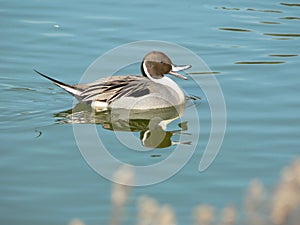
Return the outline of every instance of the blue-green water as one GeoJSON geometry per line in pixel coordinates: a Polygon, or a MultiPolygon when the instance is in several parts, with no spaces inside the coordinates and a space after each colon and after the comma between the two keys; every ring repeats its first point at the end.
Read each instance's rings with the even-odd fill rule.
{"type": "MultiPolygon", "coordinates": [[[[143,40],[159,40],[177,43],[195,52],[208,64],[212,71],[219,72],[216,77],[220,84],[226,101],[228,121],[226,134],[220,153],[209,169],[202,173],[198,173],[198,165],[208,137],[209,127],[209,114],[207,103],[204,98],[198,109],[201,122],[201,138],[199,146],[189,163],[177,174],[163,183],[147,187],[133,189],[124,218],[124,224],[134,224],[136,215],[136,200],[143,195],[148,195],[173,206],[180,224],[191,224],[191,211],[197,204],[208,203],[219,209],[229,204],[242,206],[245,190],[252,178],[259,178],[269,187],[274,186],[280,174],[280,170],[299,154],[300,141],[299,60],[300,46],[299,3],[277,1],[256,2],[243,1],[235,2],[213,1],[151,1],[41,1],[37,0],[19,1],[1,1],[0,84],[1,104],[0,125],[1,138],[0,177],[0,224],[66,224],[73,218],[80,218],[88,224],[107,224],[111,214],[110,199],[111,183],[94,172],[83,159],[75,142],[72,125],[58,123],[54,115],[72,107],[72,97],[36,75],[31,69],[37,68],[69,83],[76,83],[90,64],[98,57],[113,48],[129,42],[143,40]]],[[[111,142],[112,148],[119,149],[120,143],[111,142]]],[[[105,136],[110,137],[109,131],[102,130],[105,136]]],[[[161,149],[156,152],[161,155],[167,154],[161,149]]],[[[194,90],[188,83],[183,88],[194,90]]],[[[139,160],[159,160],[148,157],[139,160]]],[[[201,75],[195,76],[201,83],[201,75]]]]}

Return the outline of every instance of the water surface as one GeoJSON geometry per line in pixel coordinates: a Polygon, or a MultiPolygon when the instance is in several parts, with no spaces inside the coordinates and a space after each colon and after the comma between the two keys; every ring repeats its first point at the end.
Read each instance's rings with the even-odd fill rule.
{"type": "MultiPolygon", "coordinates": [[[[173,206],[180,224],[191,224],[191,210],[197,205],[203,203],[211,204],[219,210],[230,203],[241,208],[246,187],[253,178],[260,178],[269,188],[276,184],[280,170],[299,154],[300,114],[299,92],[300,78],[298,74],[300,49],[299,6],[297,2],[282,2],[278,1],[256,2],[243,1],[235,2],[212,1],[208,3],[191,0],[183,1],[143,2],[135,0],[125,1],[41,1],[37,0],[19,1],[1,1],[0,83],[1,101],[0,130],[1,134],[0,187],[0,224],[67,224],[72,218],[80,218],[88,224],[107,224],[111,214],[110,199],[111,183],[94,172],[83,159],[75,142],[72,125],[59,123],[55,115],[72,107],[72,97],[35,74],[32,69],[36,68],[68,83],[77,83],[86,69],[98,56],[113,48],[129,42],[143,40],[159,40],[173,42],[188,48],[203,58],[214,74],[197,74],[198,70],[190,76],[202,83],[205,76],[216,76],[222,88],[226,102],[228,117],[227,132],[219,155],[209,169],[202,173],[198,173],[198,165],[208,139],[210,127],[210,113],[205,96],[194,87],[192,82],[181,83],[182,88],[203,98],[198,108],[201,124],[201,137],[196,151],[189,163],[176,175],[161,184],[133,189],[124,218],[124,224],[134,224],[136,216],[136,200],[143,195],[148,195],[173,206]]],[[[140,155],[129,159],[136,162],[149,163],[159,160],[168,154],[165,147],[145,156],[140,155]],[[152,153],[162,157],[149,157],[152,153]]],[[[120,152],[120,143],[111,141],[111,146],[125,160],[129,160],[126,151],[120,152]]],[[[108,141],[113,139],[111,131],[99,128],[108,141]]]]}

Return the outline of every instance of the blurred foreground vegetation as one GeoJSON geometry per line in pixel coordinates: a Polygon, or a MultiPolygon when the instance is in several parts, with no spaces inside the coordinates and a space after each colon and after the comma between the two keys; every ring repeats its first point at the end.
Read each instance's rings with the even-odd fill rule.
{"type": "MultiPolygon", "coordinates": [[[[245,197],[244,208],[238,209],[233,206],[229,206],[225,208],[218,214],[213,206],[209,205],[199,205],[190,213],[193,218],[193,225],[232,225],[236,224],[261,225],[300,225],[300,159],[296,159],[288,166],[283,168],[280,179],[277,184],[272,190],[268,190],[264,187],[263,183],[258,180],[253,180],[249,186],[245,197]]],[[[172,206],[165,204],[161,205],[158,201],[150,197],[142,196],[138,200],[137,205],[138,213],[136,219],[136,225],[174,225],[178,224],[172,206]]],[[[111,196],[112,214],[110,225],[122,225],[123,212],[132,187],[115,183],[113,183],[111,196]]],[[[134,173],[127,168],[119,168],[114,177],[122,183],[131,183],[134,178],[134,173]]],[[[80,219],[75,219],[68,224],[71,225],[85,225],[80,219]]]]}

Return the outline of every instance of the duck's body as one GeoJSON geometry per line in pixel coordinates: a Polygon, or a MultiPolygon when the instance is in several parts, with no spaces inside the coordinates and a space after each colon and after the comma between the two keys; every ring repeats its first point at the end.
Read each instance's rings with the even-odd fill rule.
{"type": "Polygon", "coordinates": [[[173,80],[163,75],[168,73],[184,79],[187,78],[175,72],[177,71],[189,68],[191,66],[186,66],[176,67],[172,64],[170,59],[163,53],[159,52],[150,52],[145,57],[142,63],[141,68],[143,76],[128,75],[126,76],[114,76],[106,77],[88,84],[69,85],[56,80],[37,71],[37,73],[52,81],[57,85],[73,95],[80,101],[87,103],[97,110],[104,110],[114,108],[118,108],[142,110],[165,108],[184,104],[185,98],[183,91],[180,88],[173,80]]]}

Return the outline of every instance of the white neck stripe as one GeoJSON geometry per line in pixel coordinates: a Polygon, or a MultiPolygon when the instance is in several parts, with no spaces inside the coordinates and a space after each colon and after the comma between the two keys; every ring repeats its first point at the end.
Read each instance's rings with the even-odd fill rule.
{"type": "Polygon", "coordinates": [[[146,66],[145,61],[143,63],[143,68],[144,72],[149,79],[152,80],[153,79],[149,73],[146,66]]]}

